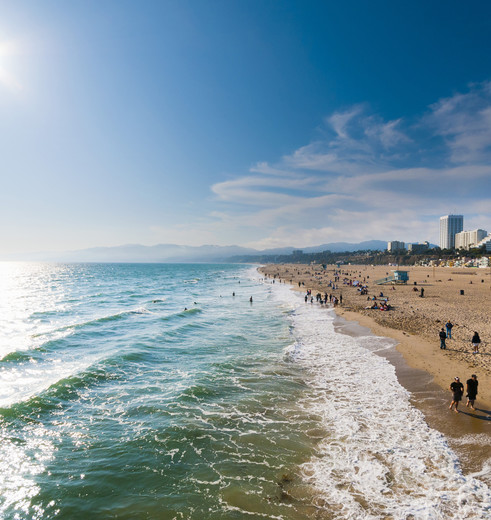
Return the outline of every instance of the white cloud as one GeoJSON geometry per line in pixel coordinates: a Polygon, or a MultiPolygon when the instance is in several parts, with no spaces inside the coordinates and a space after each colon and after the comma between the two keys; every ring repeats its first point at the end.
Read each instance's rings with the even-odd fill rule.
{"type": "Polygon", "coordinates": [[[326,120],[329,126],[331,126],[337,135],[338,138],[344,139],[348,139],[348,132],[347,127],[350,121],[361,114],[363,110],[362,106],[358,105],[345,112],[339,112],[335,113],[326,120]]]}
{"type": "Polygon", "coordinates": [[[410,124],[401,118],[385,121],[379,115],[367,113],[367,108],[359,105],[326,118],[322,136],[281,158],[274,164],[260,162],[250,169],[250,174],[216,184],[211,188],[219,200],[228,206],[223,212],[213,214],[215,229],[249,237],[247,244],[259,248],[286,246],[301,247],[335,241],[357,241],[376,239],[438,242],[439,216],[453,212],[462,213],[474,227],[491,227],[490,202],[491,184],[491,163],[488,156],[491,142],[491,85],[487,83],[471,87],[468,93],[441,100],[430,107],[430,112],[410,124]],[[435,146],[435,139],[441,139],[435,146]]]}
{"type": "Polygon", "coordinates": [[[482,84],[472,85],[469,92],[465,94],[458,94],[441,100],[431,106],[431,111],[425,121],[433,128],[435,133],[444,137],[451,153],[451,161],[459,163],[473,163],[491,159],[491,81],[482,84]]]}
{"type": "Polygon", "coordinates": [[[398,120],[390,121],[386,123],[375,123],[368,126],[365,131],[366,135],[379,140],[383,147],[387,150],[391,149],[402,143],[406,143],[411,141],[410,138],[397,128],[403,120],[399,119],[398,120]]]}
{"type": "Polygon", "coordinates": [[[259,162],[253,166],[248,174],[217,183],[211,188],[219,208],[200,221],[181,225],[173,231],[163,228],[155,231],[161,241],[228,244],[240,243],[261,249],[284,246],[305,247],[335,241],[360,241],[373,239],[438,242],[439,216],[453,212],[466,214],[465,227],[491,229],[490,198],[491,163],[483,160],[490,138],[491,107],[477,101],[486,99],[487,83],[480,90],[475,87],[467,94],[459,94],[432,105],[429,113],[410,125],[401,118],[387,121],[359,106],[326,118],[322,136],[281,158],[274,164],[259,162]],[[443,138],[436,159],[427,142],[428,135],[443,138]],[[457,157],[473,156],[471,162],[448,163],[457,157]]]}

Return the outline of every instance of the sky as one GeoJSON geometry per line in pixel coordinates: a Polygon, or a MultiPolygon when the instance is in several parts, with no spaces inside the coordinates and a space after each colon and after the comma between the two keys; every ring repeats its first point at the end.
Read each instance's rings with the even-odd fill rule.
{"type": "Polygon", "coordinates": [[[262,249],[287,246],[304,247],[339,241],[390,240],[438,243],[440,215],[464,214],[464,230],[482,228],[491,232],[491,1],[412,1],[166,0],[42,0],[0,1],[0,256],[39,251],[61,251],[128,244],[239,245],[262,249]]]}

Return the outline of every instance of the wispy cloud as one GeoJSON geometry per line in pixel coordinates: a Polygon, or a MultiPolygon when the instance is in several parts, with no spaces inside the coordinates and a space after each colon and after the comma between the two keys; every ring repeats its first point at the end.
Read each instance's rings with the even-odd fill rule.
{"type": "Polygon", "coordinates": [[[425,121],[434,131],[436,135],[443,136],[450,152],[450,159],[456,163],[473,163],[485,161],[491,159],[491,81],[482,84],[472,85],[468,93],[454,95],[453,97],[442,99],[430,107],[431,111],[425,121]]]}
{"type": "Polygon", "coordinates": [[[311,245],[334,240],[397,239],[409,241],[438,240],[438,216],[456,211],[465,214],[474,226],[479,213],[479,227],[491,228],[490,202],[491,184],[491,83],[470,86],[468,92],[438,101],[416,120],[407,121],[402,118],[386,121],[380,116],[370,112],[367,106],[358,105],[326,117],[317,139],[301,147],[272,164],[261,162],[251,168],[249,174],[216,184],[211,188],[219,202],[228,204],[226,210],[212,217],[237,229],[249,229],[247,236],[254,237],[251,227],[258,226],[269,233],[267,238],[249,240],[249,244],[261,247],[285,245],[311,245]]]}

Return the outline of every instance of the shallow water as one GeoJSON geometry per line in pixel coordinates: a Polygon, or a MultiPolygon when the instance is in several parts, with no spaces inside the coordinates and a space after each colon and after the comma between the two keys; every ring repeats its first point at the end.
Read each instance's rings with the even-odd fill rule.
{"type": "Polygon", "coordinates": [[[398,384],[393,367],[375,352],[392,346],[389,340],[369,336],[354,338],[335,332],[333,312],[307,303],[283,285],[260,282],[254,267],[233,265],[105,264],[8,264],[1,264],[0,337],[0,491],[0,516],[5,519],[94,518],[152,519],[335,518],[487,518],[491,513],[490,491],[482,479],[463,476],[457,459],[444,437],[427,426],[421,413],[410,404],[409,393],[398,384]]]}

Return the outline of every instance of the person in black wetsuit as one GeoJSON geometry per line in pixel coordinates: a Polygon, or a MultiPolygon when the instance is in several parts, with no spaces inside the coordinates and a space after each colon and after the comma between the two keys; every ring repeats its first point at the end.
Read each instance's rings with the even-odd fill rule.
{"type": "Polygon", "coordinates": [[[473,410],[475,410],[474,405],[475,400],[477,396],[478,390],[478,382],[476,374],[473,374],[470,379],[468,379],[466,383],[467,391],[467,400],[466,407],[470,407],[473,410]]]}
{"type": "Polygon", "coordinates": [[[458,408],[458,403],[461,401],[464,390],[463,384],[460,381],[459,377],[455,377],[453,382],[450,385],[450,390],[452,391],[453,395],[452,401],[449,407],[450,410],[452,410],[455,404],[454,412],[459,413],[458,408]]]}

